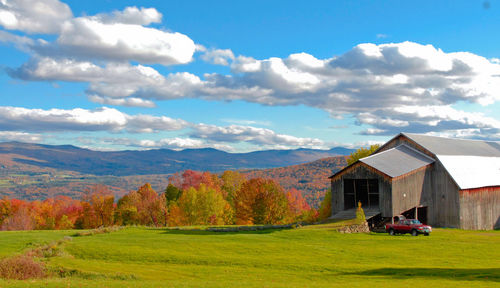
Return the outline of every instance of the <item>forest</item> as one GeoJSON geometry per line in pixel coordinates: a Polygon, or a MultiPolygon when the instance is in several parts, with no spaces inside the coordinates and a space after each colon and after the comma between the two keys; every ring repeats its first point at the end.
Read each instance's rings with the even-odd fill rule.
{"type": "Polygon", "coordinates": [[[303,221],[311,222],[328,215],[329,203],[324,204],[318,210],[311,207],[298,190],[292,188],[286,191],[273,179],[255,178],[247,179],[244,175],[236,171],[226,171],[220,174],[187,170],[170,176],[168,186],[159,194],[148,183],[118,199],[114,195],[105,185],[94,185],[78,200],[65,196],[59,196],[41,201],[28,201],[4,197],[0,202],[0,230],[85,229],[116,225],[139,225],[159,227],[194,225],[228,225],[281,224],[303,221]]]}

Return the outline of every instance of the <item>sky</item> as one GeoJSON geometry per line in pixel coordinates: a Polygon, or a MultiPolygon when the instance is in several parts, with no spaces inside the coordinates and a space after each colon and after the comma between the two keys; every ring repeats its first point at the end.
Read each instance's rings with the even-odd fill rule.
{"type": "Polygon", "coordinates": [[[271,149],[357,147],[384,142],[401,132],[500,141],[500,1],[175,1],[114,1],[0,0],[0,141],[15,141],[51,144],[69,144],[98,150],[214,148],[230,152],[243,152],[271,149]]]}

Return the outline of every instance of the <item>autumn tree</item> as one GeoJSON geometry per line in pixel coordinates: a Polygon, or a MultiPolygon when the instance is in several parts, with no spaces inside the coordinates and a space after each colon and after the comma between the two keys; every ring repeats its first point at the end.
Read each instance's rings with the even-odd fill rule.
{"type": "Polygon", "coordinates": [[[234,202],[233,200],[235,195],[240,189],[243,184],[246,180],[245,176],[236,171],[227,170],[223,172],[221,176],[221,180],[222,184],[221,190],[224,197],[233,208],[234,206],[234,202]]]}
{"type": "Polygon", "coordinates": [[[125,195],[119,199],[117,204],[117,208],[115,212],[115,223],[119,225],[135,225],[140,224],[138,214],[137,208],[135,203],[139,200],[138,194],[134,191],[125,195]]]}
{"type": "Polygon", "coordinates": [[[105,185],[95,185],[86,191],[82,200],[82,216],[79,218],[77,226],[81,228],[94,228],[104,226],[109,226],[113,224],[114,208],[114,196],[105,185]]]}
{"type": "Polygon", "coordinates": [[[347,164],[350,165],[357,161],[358,160],[366,157],[370,155],[377,150],[380,146],[381,145],[376,144],[374,145],[372,145],[368,148],[366,148],[362,147],[351,153],[349,158],[347,160],[347,164]]]}
{"type": "Polygon", "coordinates": [[[4,221],[11,215],[12,211],[12,209],[10,201],[7,197],[2,198],[4,199],[0,199],[0,228],[1,228],[4,221]]]}
{"type": "Polygon", "coordinates": [[[291,220],[306,220],[303,218],[306,218],[308,214],[311,209],[310,205],[307,202],[302,196],[302,194],[297,190],[293,188],[286,193],[291,220]]]}
{"type": "Polygon", "coordinates": [[[321,203],[319,210],[319,219],[326,219],[331,216],[332,212],[332,194],[331,189],[328,189],[321,203]]]}
{"type": "Polygon", "coordinates": [[[259,178],[255,178],[245,182],[235,196],[234,200],[236,221],[237,224],[274,224],[282,222],[285,219],[289,212],[287,199],[282,188],[272,180],[268,180],[259,178]]]}
{"type": "Polygon", "coordinates": [[[148,182],[142,186],[136,191],[131,192],[120,199],[117,206],[117,220],[121,222],[124,225],[135,224],[139,224],[151,226],[165,226],[167,223],[168,212],[167,212],[165,195],[160,196],[151,186],[148,182]]]}
{"type": "Polygon", "coordinates": [[[224,224],[224,215],[227,203],[219,192],[212,188],[208,187],[204,184],[200,184],[198,189],[191,187],[185,191],[183,193],[178,202],[180,208],[183,214],[186,225],[192,225],[215,224],[219,225],[224,224]]]}

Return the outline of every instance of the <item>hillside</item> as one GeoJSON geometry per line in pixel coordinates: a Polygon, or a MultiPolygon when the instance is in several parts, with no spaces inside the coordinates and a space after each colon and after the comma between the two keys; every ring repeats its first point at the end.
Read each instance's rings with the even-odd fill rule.
{"type": "MultiPolygon", "coordinates": [[[[26,164],[40,168],[50,168],[87,174],[120,176],[135,175],[168,174],[189,169],[202,171],[219,172],[226,170],[247,169],[257,169],[288,166],[309,162],[322,158],[340,155],[348,155],[353,150],[339,147],[328,150],[300,149],[292,150],[271,150],[246,153],[230,153],[210,148],[202,149],[188,149],[179,151],[167,149],[159,149],[135,151],[130,150],[106,152],[90,150],[68,145],[59,146],[10,142],[0,143],[0,155],[10,155],[9,161],[17,164],[26,164]]],[[[9,168],[9,163],[0,163],[4,167],[9,168]]]]}
{"type": "Polygon", "coordinates": [[[259,177],[272,179],[278,182],[281,186],[287,190],[294,188],[300,191],[306,199],[308,203],[314,206],[318,206],[326,191],[330,186],[330,182],[327,178],[347,165],[346,156],[338,156],[320,159],[309,163],[284,167],[259,170],[243,171],[242,173],[244,174],[249,178],[259,177]]]}
{"type": "MultiPolygon", "coordinates": [[[[219,172],[226,170],[265,168],[294,165],[340,154],[349,154],[352,150],[340,147],[329,150],[313,150],[309,149],[260,151],[248,153],[229,153],[213,149],[191,149],[180,151],[164,149],[141,151],[126,151],[108,152],[94,151],[73,146],[56,146],[10,142],[0,144],[0,195],[27,200],[45,199],[59,195],[66,195],[78,199],[83,191],[96,184],[106,184],[116,195],[121,196],[147,182],[151,184],[156,191],[162,191],[168,185],[168,177],[173,173],[189,169],[202,171],[219,172]]],[[[294,183],[292,178],[279,181],[286,187],[293,187],[309,195],[318,184],[317,179],[328,177],[330,172],[318,172],[321,161],[316,165],[305,166],[304,171],[296,174],[302,183],[294,183]],[[324,176],[302,177],[300,173],[307,174],[308,168],[324,176]]],[[[314,203],[316,198],[309,196],[309,203],[314,203]]],[[[284,177],[294,177],[292,172],[289,176],[285,172],[284,177]]]]}
{"type": "Polygon", "coordinates": [[[38,247],[52,247],[39,258],[53,272],[48,278],[19,281],[0,279],[0,287],[195,287],[455,287],[498,287],[500,279],[498,264],[500,257],[500,231],[468,231],[453,229],[435,229],[430,237],[404,235],[392,236],[385,234],[340,234],[328,225],[315,225],[289,230],[246,231],[237,233],[223,233],[200,231],[137,227],[130,227],[116,232],[79,237],[74,235],[76,231],[0,231],[0,257],[7,257],[19,254],[38,247]]]}

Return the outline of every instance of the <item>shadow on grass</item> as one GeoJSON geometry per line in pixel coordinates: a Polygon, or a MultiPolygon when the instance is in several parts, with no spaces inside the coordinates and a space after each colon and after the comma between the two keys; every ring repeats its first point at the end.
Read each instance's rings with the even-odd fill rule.
{"type": "Polygon", "coordinates": [[[222,236],[226,235],[245,234],[268,234],[279,231],[284,230],[290,230],[288,229],[270,229],[254,231],[245,231],[223,232],[218,232],[202,230],[195,230],[181,229],[177,230],[171,229],[162,229],[163,233],[162,234],[185,235],[197,235],[222,236]]]}
{"type": "Polygon", "coordinates": [[[367,276],[384,276],[399,279],[422,278],[437,278],[462,281],[485,281],[500,282],[500,268],[474,269],[448,268],[383,268],[379,269],[375,269],[362,271],[348,274],[352,275],[367,276]]]}

